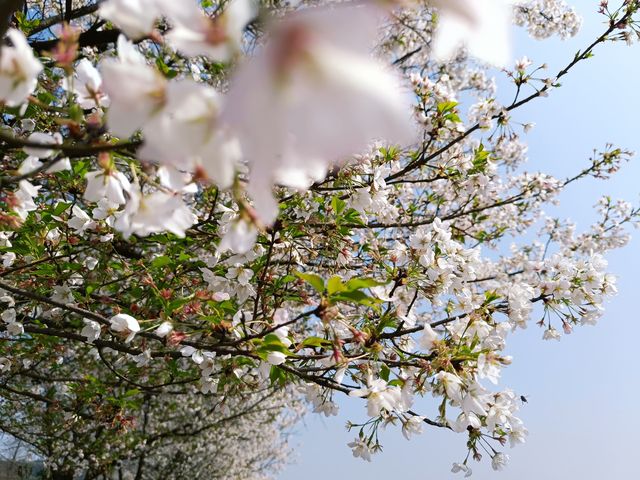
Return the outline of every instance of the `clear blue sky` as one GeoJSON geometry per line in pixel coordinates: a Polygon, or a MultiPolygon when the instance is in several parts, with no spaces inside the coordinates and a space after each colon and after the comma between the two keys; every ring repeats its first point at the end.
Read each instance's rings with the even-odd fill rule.
{"type": "MultiPolygon", "coordinates": [[[[542,342],[542,331],[532,325],[526,330],[510,337],[507,352],[514,357],[514,363],[504,371],[502,384],[529,396],[529,402],[520,412],[530,432],[527,444],[506,451],[511,457],[510,465],[504,472],[492,472],[488,461],[473,465],[474,479],[563,480],[629,479],[638,478],[636,462],[637,449],[636,440],[640,434],[638,399],[640,395],[640,376],[636,367],[640,326],[638,311],[640,258],[640,230],[629,246],[609,255],[610,271],[618,276],[619,295],[608,303],[606,313],[597,326],[577,328],[559,342],[542,342]]],[[[640,153],[640,91],[640,47],[609,44],[596,49],[596,56],[579,66],[562,81],[564,87],[514,113],[514,121],[537,123],[535,129],[528,135],[529,153],[528,170],[549,172],[561,178],[579,169],[595,148],[602,148],[608,141],[640,153]]],[[[354,437],[343,428],[347,420],[363,420],[366,414],[364,402],[347,399],[341,403],[341,415],[327,419],[310,414],[294,436],[296,462],[279,477],[283,480],[356,479],[380,480],[392,478],[411,480],[463,478],[450,472],[451,462],[463,459],[465,454],[465,436],[431,428],[408,443],[396,428],[390,427],[382,436],[384,451],[376,455],[372,464],[353,458],[347,445],[354,437]]],[[[583,182],[563,193],[558,213],[575,221],[580,229],[586,229],[595,216],[591,207],[604,194],[638,203],[640,199],[640,156],[612,180],[583,182]]],[[[600,16],[595,13],[598,1],[574,0],[585,21],[578,37],[563,42],[559,40],[535,41],[518,31],[515,40],[515,56],[528,55],[536,65],[545,62],[550,66],[549,73],[558,71],[577,51],[590,43],[603,29],[600,16]]],[[[509,100],[512,90],[504,82],[498,82],[509,100]]]]}

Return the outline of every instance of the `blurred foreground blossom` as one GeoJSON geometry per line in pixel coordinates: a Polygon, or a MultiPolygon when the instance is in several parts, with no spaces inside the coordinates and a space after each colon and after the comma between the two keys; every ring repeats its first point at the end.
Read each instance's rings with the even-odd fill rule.
{"type": "Polygon", "coordinates": [[[120,36],[117,43],[118,60],[109,59],[102,62],[101,67],[104,89],[111,99],[111,103],[108,113],[108,121],[110,129],[115,135],[122,137],[128,137],[140,128],[162,109],[165,103],[167,81],[156,69],[147,64],[144,57],[131,42],[120,36]]]}
{"type": "Polygon", "coordinates": [[[32,93],[36,86],[37,82],[37,77],[42,70],[42,65],[35,57],[31,48],[27,42],[22,32],[11,28],[6,35],[13,46],[3,46],[0,50],[0,101],[9,106],[16,106],[21,104],[32,93]]]}
{"type": "Polygon", "coordinates": [[[151,32],[155,21],[161,12],[161,5],[166,2],[159,0],[107,0],[100,7],[100,16],[114,23],[129,37],[135,39],[140,38],[151,32]]]}
{"type": "Polygon", "coordinates": [[[437,29],[433,47],[433,54],[437,59],[445,61],[450,59],[462,45],[466,46],[471,55],[492,65],[501,67],[506,65],[509,61],[510,51],[510,41],[509,36],[511,8],[512,0],[432,0],[430,1],[438,10],[439,16],[437,29]]]}
{"type": "Polygon", "coordinates": [[[196,56],[202,55],[216,61],[227,61],[237,54],[241,52],[243,32],[247,24],[257,13],[252,0],[232,0],[226,4],[224,11],[213,19],[204,14],[200,9],[196,7],[196,3],[186,5],[182,2],[175,2],[169,15],[174,20],[175,26],[166,36],[168,43],[182,54],[196,56]]]}
{"type": "Polygon", "coordinates": [[[361,153],[373,140],[382,139],[391,144],[407,145],[415,139],[414,126],[411,120],[410,98],[397,77],[371,56],[369,50],[375,40],[380,10],[371,6],[327,8],[315,8],[293,14],[273,26],[269,42],[257,56],[246,61],[233,78],[223,116],[239,138],[245,158],[250,166],[249,193],[253,200],[259,217],[265,224],[271,224],[277,216],[277,206],[271,191],[274,184],[306,189],[314,182],[323,179],[329,166],[346,162],[354,154],[361,153]]]}

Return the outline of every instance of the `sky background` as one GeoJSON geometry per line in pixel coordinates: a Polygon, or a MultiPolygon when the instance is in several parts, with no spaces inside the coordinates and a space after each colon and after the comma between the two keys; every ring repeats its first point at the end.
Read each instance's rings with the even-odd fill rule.
{"type": "MultiPolygon", "coordinates": [[[[475,479],[561,480],[572,479],[588,480],[637,478],[637,439],[640,434],[640,415],[638,411],[640,376],[636,365],[640,332],[638,317],[640,254],[640,231],[636,230],[629,246],[608,255],[609,270],[618,276],[618,295],[606,305],[606,313],[596,327],[578,327],[559,342],[541,341],[542,330],[534,325],[509,337],[506,352],[514,357],[514,363],[503,371],[501,384],[529,397],[519,413],[530,432],[527,443],[504,451],[512,457],[509,466],[503,472],[492,472],[488,459],[472,464],[475,479]]],[[[640,153],[640,94],[638,90],[640,75],[640,44],[632,47],[612,43],[598,47],[593,58],[580,64],[562,81],[563,86],[546,98],[539,99],[514,112],[512,118],[520,123],[533,122],[537,125],[526,137],[529,147],[528,171],[542,171],[564,178],[586,165],[594,148],[602,149],[608,142],[640,153]]],[[[396,427],[390,427],[380,435],[384,450],[374,456],[372,464],[353,458],[347,445],[357,432],[348,433],[344,427],[347,420],[358,422],[366,418],[365,402],[342,398],[340,415],[329,418],[310,414],[292,437],[296,462],[278,477],[282,480],[357,479],[386,480],[395,476],[403,480],[463,478],[461,474],[450,474],[451,462],[464,460],[466,436],[426,426],[423,434],[407,442],[396,427]]],[[[640,155],[609,181],[588,180],[575,183],[560,196],[560,207],[549,211],[572,219],[584,231],[596,218],[592,206],[604,194],[638,203],[640,199],[640,155]]],[[[537,65],[547,62],[549,77],[567,63],[578,49],[584,48],[606,28],[596,10],[599,2],[595,0],[573,0],[584,21],[582,30],[576,37],[565,41],[553,39],[540,42],[530,39],[523,30],[515,32],[514,59],[527,55],[537,65]]],[[[497,74],[498,84],[503,99],[511,99],[513,90],[497,74]]],[[[419,399],[413,410],[421,411],[419,399]]]]}

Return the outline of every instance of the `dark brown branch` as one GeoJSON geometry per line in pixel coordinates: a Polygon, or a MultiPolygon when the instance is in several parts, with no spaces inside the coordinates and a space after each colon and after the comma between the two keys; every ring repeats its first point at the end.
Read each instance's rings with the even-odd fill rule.
{"type": "Polygon", "coordinates": [[[27,36],[31,36],[64,21],[68,21],[82,17],[94,13],[98,10],[100,5],[105,0],[97,0],[96,2],[65,13],[65,15],[56,15],[43,19],[38,25],[28,32],[27,36]]]}
{"type": "MultiPolygon", "coordinates": [[[[79,37],[79,47],[92,47],[101,46],[110,43],[115,43],[121,32],[119,29],[111,29],[109,30],[89,31],[82,33],[79,37]]],[[[37,52],[41,54],[47,51],[52,51],[60,40],[56,38],[51,40],[30,42],[30,46],[37,52]]]]}
{"type": "Polygon", "coordinates": [[[25,0],[3,0],[0,3],[0,39],[2,39],[7,31],[9,27],[11,19],[14,13],[22,8],[25,0]]]}

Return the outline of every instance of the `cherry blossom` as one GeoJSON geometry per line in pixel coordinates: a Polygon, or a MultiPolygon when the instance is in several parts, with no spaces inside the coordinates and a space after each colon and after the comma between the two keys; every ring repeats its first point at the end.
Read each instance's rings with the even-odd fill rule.
{"type": "Polygon", "coordinates": [[[84,58],[77,63],[74,76],[70,78],[68,77],[63,80],[62,86],[67,90],[74,93],[77,97],[78,104],[85,109],[89,109],[97,107],[109,107],[109,99],[102,90],[102,79],[99,72],[88,59],[84,58]]]}
{"type": "Polygon", "coordinates": [[[35,57],[32,50],[21,32],[15,29],[8,29],[7,36],[12,45],[2,47],[0,53],[0,100],[9,106],[17,106],[24,102],[31,93],[35,90],[37,83],[37,78],[43,68],[41,64],[35,57]]]}
{"type": "Polygon", "coordinates": [[[99,65],[103,80],[103,89],[110,99],[110,105],[107,118],[109,127],[114,134],[121,137],[128,137],[145,124],[162,109],[166,100],[166,80],[157,70],[147,64],[143,56],[131,42],[120,36],[117,43],[118,59],[106,59],[99,65]]]}
{"type": "Polygon", "coordinates": [[[372,417],[378,416],[383,410],[390,412],[401,406],[401,394],[400,389],[396,386],[389,386],[383,379],[372,379],[368,384],[366,388],[351,391],[348,395],[358,397],[367,397],[367,407],[368,415],[372,417]]]}
{"type": "Polygon", "coordinates": [[[491,462],[493,470],[503,470],[509,460],[509,456],[503,453],[496,453],[493,457],[491,462]]]}
{"type": "Polygon", "coordinates": [[[439,12],[438,27],[434,41],[433,52],[436,57],[442,60],[448,60],[461,45],[465,45],[471,55],[496,66],[504,66],[508,63],[510,54],[509,47],[509,30],[510,0],[430,0],[439,12]]]}
{"type": "Polygon", "coordinates": [[[81,234],[87,230],[95,228],[96,224],[87,213],[75,204],[72,208],[72,212],[73,216],[67,221],[67,225],[75,231],[76,233],[81,234]]]}
{"type": "Polygon", "coordinates": [[[161,113],[157,114],[143,127],[146,143],[138,154],[141,159],[157,162],[192,171],[197,171],[200,175],[204,175],[222,188],[229,188],[232,184],[236,169],[241,157],[237,141],[220,128],[218,118],[222,100],[215,89],[187,80],[169,83],[166,93],[166,103],[161,113]]]}
{"type": "Polygon", "coordinates": [[[153,28],[156,19],[161,13],[161,4],[160,0],[107,0],[100,5],[100,16],[114,23],[126,33],[126,35],[133,39],[140,38],[150,33],[153,28]]]}
{"type": "Polygon", "coordinates": [[[336,416],[341,396],[366,408],[366,419],[346,426],[356,437],[349,445],[354,456],[369,461],[382,447],[386,429],[399,428],[408,440],[423,430],[449,430],[466,437],[467,456],[451,470],[471,475],[470,461],[482,459],[500,470],[509,460],[500,447],[525,443],[529,431],[518,416],[522,397],[501,384],[511,361],[509,341],[523,329],[540,328],[544,339],[557,339],[598,321],[617,284],[603,256],[630,242],[629,227],[640,224],[640,206],[607,195],[596,201],[593,225],[583,226],[550,214],[566,188],[589,178],[606,180],[622,169],[632,152],[612,144],[596,151],[565,178],[527,170],[527,137],[536,114],[519,108],[561,87],[559,80],[609,42],[632,43],[640,25],[638,2],[602,3],[603,31],[554,74],[535,57],[509,61],[509,21],[524,27],[535,38],[575,36],[581,20],[562,0],[477,0],[375,3],[215,2],[152,0],[109,0],[64,11],[64,5],[27,1],[28,20],[16,14],[14,23],[31,36],[10,29],[0,57],[0,99],[3,103],[0,252],[0,325],[8,351],[0,360],[5,420],[43,459],[52,477],[130,476],[144,479],[173,478],[171,472],[205,471],[210,476],[265,479],[288,459],[286,428],[298,419],[302,402],[314,413],[336,416]],[[77,30],[65,28],[50,57],[41,50],[40,26],[69,19],[77,30]]]}
{"type": "Polygon", "coordinates": [[[85,176],[87,183],[84,195],[85,200],[96,203],[106,199],[108,202],[119,205],[126,203],[125,192],[131,191],[131,184],[125,175],[114,169],[110,168],[106,170],[88,172],[85,176]]]}
{"type": "Polygon", "coordinates": [[[215,61],[228,61],[236,54],[240,53],[242,44],[243,32],[246,25],[256,15],[256,11],[251,0],[232,0],[226,4],[223,11],[214,19],[210,19],[197,9],[193,8],[189,5],[180,5],[180,11],[173,11],[171,16],[175,22],[174,28],[166,35],[167,42],[174,48],[183,54],[193,56],[203,55],[215,61]]]}
{"type": "Polygon", "coordinates": [[[131,342],[135,336],[140,330],[140,326],[137,320],[133,317],[127,314],[120,313],[110,318],[110,328],[115,332],[122,334],[126,343],[131,342]]]}
{"type": "Polygon", "coordinates": [[[81,331],[81,335],[85,337],[90,344],[99,338],[101,334],[101,325],[97,322],[93,320],[84,318],[83,321],[85,325],[81,331]]]}
{"type": "Polygon", "coordinates": [[[38,194],[40,186],[35,186],[26,180],[21,180],[19,183],[19,189],[14,193],[15,203],[13,210],[22,220],[26,220],[28,213],[37,209],[37,205],[35,204],[34,199],[38,194]]]}
{"type": "Polygon", "coordinates": [[[335,9],[313,9],[290,16],[273,27],[269,44],[259,54],[242,65],[233,80],[223,115],[241,142],[243,154],[251,166],[249,190],[260,218],[269,225],[277,215],[277,209],[270,189],[275,183],[303,189],[324,177],[329,165],[347,161],[349,156],[361,152],[373,140],[383,138],[391,143],[407,145],[415,139],[413,126],[410,120],[408,98],[396,77],[368,55],[367,48],[373,41],[378,10],[367,7],[346,7],[335,9]],[[350,25],[360,24],[359,30],[355,33],[350,25]],[[341,118],[340,124],[335,123],[334,118],[341,118]],[[310,111],[315,112],[312,117],[306,115],[310,111]]]}
{"type": "Polygon", "coordinates": [[[129,192],[129,197],[124,211],[115,222],[114,227],[127,238],[133,234],[143,236],[164,231],[168,231],[180,237],[184,237],[186,230],[195,223],[196,217],[178,196],[160,191],[156,191],[148,194],[141,192],[138,185],[134,185],[129,192]]]}
{"type": "Polygon", "coordinates": [[[371,456],[372,452],[370,447],[362,438],[354,440],[354,441],[347,444],[352,449],[353,457],[360,457],[364,460],[371,462],[371,456]]]}

